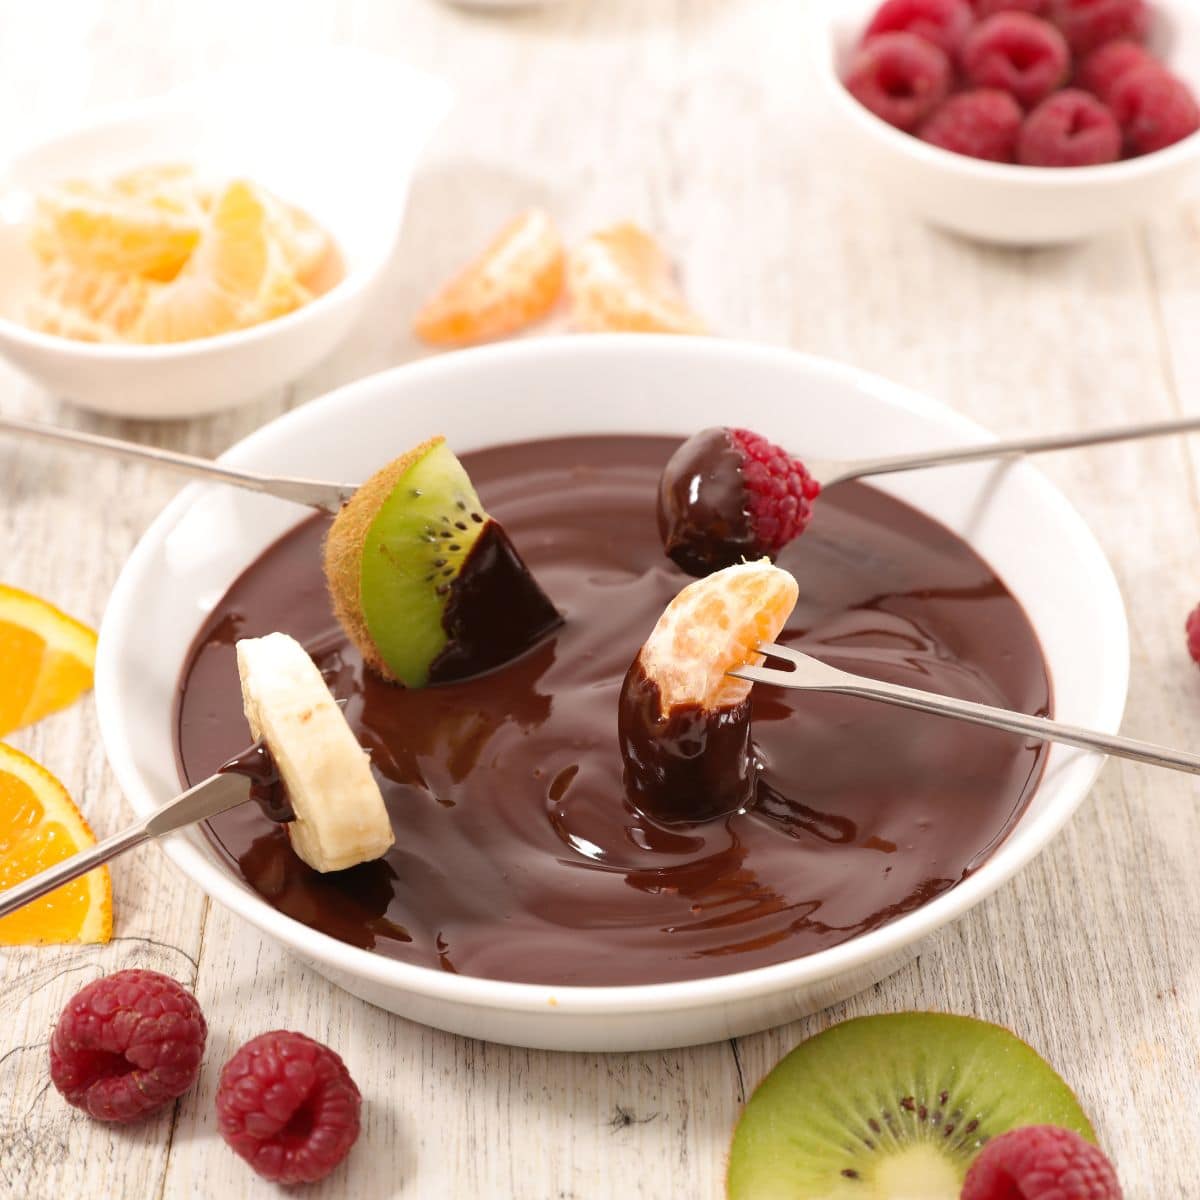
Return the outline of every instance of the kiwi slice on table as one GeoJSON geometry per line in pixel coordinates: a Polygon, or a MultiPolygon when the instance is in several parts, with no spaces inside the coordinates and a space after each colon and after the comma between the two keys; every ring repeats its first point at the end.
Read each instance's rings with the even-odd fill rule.
{"type": "Polygon", "coordinates": [[[848,1020],[803,1042],[774,1068],[751,1097],[733,1136],[727,1179],[729,1200],[958,1200],[966,1171],[986,1140],[1020,1126],[1047,1124],[1068,1128],[1094,1143],[1094,1130],[1068,1086],[1034,1050],[1004,1028],[971,1018],[931,1013],[906,1013],[848,1020]]]}
{"type": "Polygon", "coordinates": [[[386,678],[412,688],[464,678],[497,667],[528,649],[562,621],[560,615],[530,573],[500,524],[485,512],[463,466],[439,436],[421,444],[383,468],[359,488],[334,521],[325,545],[325,571],[336,615],[368,664],[386,678]]]}

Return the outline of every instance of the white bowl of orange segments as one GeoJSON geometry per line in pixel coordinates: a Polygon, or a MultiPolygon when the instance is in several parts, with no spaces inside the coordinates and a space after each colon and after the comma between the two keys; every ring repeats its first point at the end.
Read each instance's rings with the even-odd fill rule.
{"type": "Polygon", "coordinates": [[[393,253],[417,156],[449,105],[449,90],[433,77],[381,56],[342,50],[281,57],[264,69],[226,75],[154,99],[108,110],[75,130],[43,140],[8,160],[0,179],[0,353],[56,395],[99,411],[141,418],[181,418],[227,408],[295,379],[334,349],[353,325],[393,253]],[[296,87],[304,79],[321,79],[321,88],[296,87]],[[387,148],[364,155],[363,145],[387,148]]]}

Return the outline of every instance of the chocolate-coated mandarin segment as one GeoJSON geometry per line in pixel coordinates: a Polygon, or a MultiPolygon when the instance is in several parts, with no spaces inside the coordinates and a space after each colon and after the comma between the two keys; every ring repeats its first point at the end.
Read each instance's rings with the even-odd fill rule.
{"type": "MultiPolygon", "coordinates": [[[[970,1164],[990,1139],[1028,1125],[1055,1125],[1094,1141],[1092,1126],[1069,1087],[1036,1052],[1006,1029],[967,1017],[930,1013],[904,1013],[847,1020],[805,1041],[778,1064],[753,1094],[735,1131],[728,1164],[728,1198],[736,1200],[957,1200],[970,1164]]],[[[1082,1193],[1053,1190],[1042,1194],[1068,1196],[1082,1193]]],[[[1005,1195],[1034,1195],[1018,1189],[1005,1195]]]]}
{"type": "Polygon", "coordinates": [[[325,571],[337,618],[368,664],[387,679],[412,687],[464,678],[496,667],[526,651],[562,619],[533,579],[499,523],[486,514],[466,473],[441,437],[425,442],[378,472],[358,490],[335,520],[325,546],[325,571]]]}
{"type": "Polygon", "coordinates": [[[625,764],[625,781],[631,800],[640,811],[662,822],[704,821],[738,811],[754,799],[756,769],[750,741],[750,683],[727,674],[736,667],[763,662],[756,645],[776,638],[799,598],[797,583],[791,575],[766,561],[733,566],[688,585],[668,605],[626,676],[619,701],[618,732],[625,764]]]}
{"type": "Polygon", "coordinates": [[[746,560],[775,556],[807,527],[820,486],[800,462],[766,439],[748,430],[717,427],[701,431],[685,441],[669,460],[661,476],[658,499],[658,525],[666,554],[688,573],[699,577],[746,560]]]}

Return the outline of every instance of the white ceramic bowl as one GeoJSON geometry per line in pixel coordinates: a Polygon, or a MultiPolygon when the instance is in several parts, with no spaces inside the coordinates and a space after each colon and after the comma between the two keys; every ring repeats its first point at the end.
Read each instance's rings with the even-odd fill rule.
{"type": "MultiPolygon", "coordinates": [[[[259,469],[360,479],[404,448],[441,431],[458,451],[514,440],[596,432],[690,433],[707,424],[744,423],[814,457],[867,455],[987,439],[984,430],[943,407],[874,376],[795,353],[714,340],[628,335],[531,340],[439,357],[362,380],[271,423],[228,452],[226,461],[259,469]]],[[[779,965],[702,981],[603,989],[524,985],[455,975],[389,960],[324,936],[277,912],[231,873],[197,830],[168,840],[164,851],[202,889],[349,991],[406,1017],[455,1032],[507,1043],[562,1049],[620,1050],[700,1043],[762,1029],[830,1004],[875,982],[915,953],[921,939],[975,905],[1039,852],[1083,800],[1101,765],[1097,757],[1056,747],[1030,807],[995,855],[962,884],[906,917],[840,946],[779,965]]],[[[307,515],[286,503],[216,485],[193,485],[174,501],[140,541],[116,584],[102,628],[95,684],[108,758],[133,809],[143,814],[179,790],[172,741],[172,709],[177,677],[196,629],[236,576],[276,537],[307,515]]],[[[1064,498],[1031,466],[984,464],[887,477],[878,484],[960,532],[998,570],[1027,610],[1045,648],[1059,718],[1113,732],[1120,724],[1127,684],[1128,637],[1122,601],[1109,567],[1088,528],[1064,498]]]]}
{"type": "MultiPolygon", "coordinates": [[[[815,67],[834,117],[839,157],[850,157],[876,181],[882,192],[934,224],[977,240],[1012,245],[1056,244],[1084,239],[1145,217],[1172,200],[1200,164],[1200,132],[1158,153],[1109,165],[1067,169],[1037,168],[991,163],[944,151],[898,130],[873,115],[848,92],[840,80],[879,0],[811,0],[815,67]]],[[[1156,15],[1151,47],[1200,93],[1200,5],[1194,0],[1152,0],[1156,15]]]]}
{"type": "Polygon", "coordinates": [[[300,376],[334,348],[351,327],[394,249],[417,156],[449,106],[449,90],[441,81],[387,58],[353,50],[276,56],[260,69],[223,75],[160,97],[107,110],[84,126],[36,144],[13,157],[0,172],[0,353],[57,395],[98,411],[140,418],[180,418],[228,408],[300,376]],[[26,226],[34,191],[65,178],[107,174],[156,162],[186,162],[217,179],[245,175],[305,209],[334,236],[345,260],[346,277],[326,294],[294,313],[245,330],[200,340],[157,346],[86,343],[32,331],[18,320],[36,277],[26,226]]]}

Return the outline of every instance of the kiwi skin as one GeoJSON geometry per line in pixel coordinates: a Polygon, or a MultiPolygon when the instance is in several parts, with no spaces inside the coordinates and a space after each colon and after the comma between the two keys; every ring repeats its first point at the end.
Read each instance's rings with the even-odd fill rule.
{"type": "Polygon", "coordinates": [[[890,1197],[956,1200],[967,1170],[987,1139],[1034,1123],[1066,1127],[1095,1143],[1094,1130],[1070,1088],[1034,1050],[1005,1028],[969,1017],[917,1012],[858,1018],[842,1022],[804,1041],[767,1075],[749,1101],[736,1128],[728,1162],[728,1200],[885,1200],[890,1197]]]}
{"type": "Polygon", "coordinates": [[[360,486],[335,518],[326,539],[324,549],[324,570],[336,618],[360,652],[368,666],[391,683],[398,681],[381,656],[368,628],[362,606],[362,556],[364,543],[381,506],[391,495],[401,477],[416,463],[446,440],[439,435],[420,444],[386,465],[360,486]]]}

